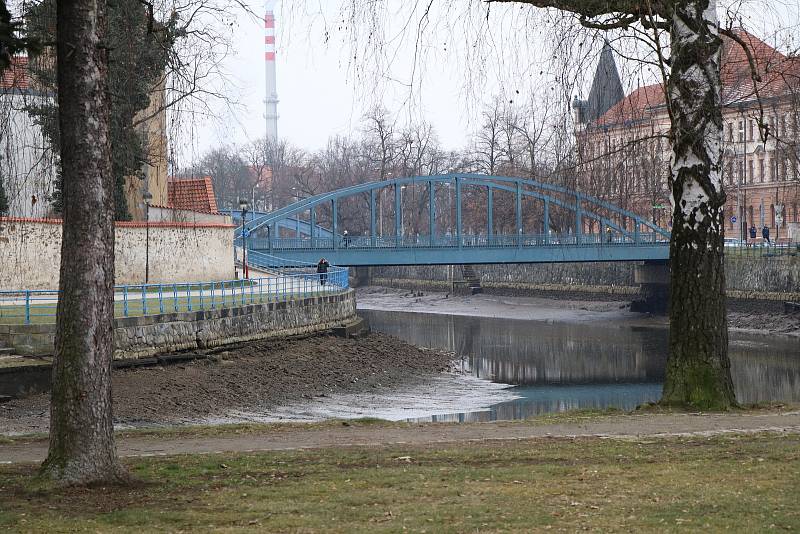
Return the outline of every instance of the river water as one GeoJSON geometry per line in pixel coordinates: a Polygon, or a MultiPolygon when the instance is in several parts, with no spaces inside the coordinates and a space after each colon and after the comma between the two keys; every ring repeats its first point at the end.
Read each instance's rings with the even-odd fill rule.
{"type": "MultiPolygon", "coordinates": [[[[668,330],[664,328],[648,328],[587,323],[571,324],[452,315],[369,310],[359,310],[360,314],[368,319],[373,330],[394,335],[414,345],[452,351],[462,360],[465,369],[476,378],[513,386],[504,391],[515,398],[484,407],[417,419],[440,421],[480,421],[518,419],[544,413],[590,408],[618,408],[629,411],[642,403],[659,400],[668,350],[668,330]]],[[[764,402],[800,402],[800,339],[777,336],[752,336],[733,333],[729,342],[733,379],[738,402],[745,404],[764,402]]]]}

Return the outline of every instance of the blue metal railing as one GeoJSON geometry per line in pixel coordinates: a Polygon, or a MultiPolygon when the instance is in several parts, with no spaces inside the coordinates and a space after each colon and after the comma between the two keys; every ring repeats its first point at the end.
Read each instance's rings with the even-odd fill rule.
{"type": "Polygon", "coordinates": [[[552,246],[647,246],[657,243],[665,244],[669,242],[669,238],[654,232],[642,233],[635,235],[614,234],[610,237],[606,234],[581,234],[578,239],[574,234],[530,234],[510,235],[506,234],[496,235],[438,235],[433,237],[425,235],[387,236],[358,236],[338,237],[335,244],[333,238],[272,238],[270,243],[265,239],[248,240],[249,253],[255,255],[258,251],[269,250],[331,250],[335,247],[341,249],[425,248],[490,248],[552,246]]]}
{"type": "MultiPolygon", "coordinates": [[[[114,304],[114,314],[117,318],[226,308],[306,298],[312,296],[338,294],[349,289],[349,269],[342,267],[330,267],[327,273],[321,275],[312,267],[295,265],[272,276],[260,278],[206,282],[126,285],[115,287],[114,304]]],[[[0,292],[0,324],[19,324],[52,323],[56,315],[59,294],[58,290],[11,290],[0,292]]],[[[290,260],[281,260],[286,264],[290,260]]]]}

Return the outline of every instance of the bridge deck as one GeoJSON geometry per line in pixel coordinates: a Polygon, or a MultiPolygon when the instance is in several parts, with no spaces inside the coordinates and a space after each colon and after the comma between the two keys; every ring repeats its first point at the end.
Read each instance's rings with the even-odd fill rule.
{"type": "Polygon", "coordinates": [[[669,243],[664,241],[638,242],[601,242],[588,236],[580,243],[564,243],[562,239],[547,243],[541,236],[496,236],[490,245],[485,238],[462,239],[461,247],[454,243],[447,245],[438,244],[430,245],[429,240],[417,238],[414,243],[384,238],[374,241],[367,238],[358,238],[351,241],[317,238],[313,242],[309,239],[279,239],[252,243],[253,249],[260,252],[306,264],[314,264],[323,256],[332,264],[346,266],[466,264],[594,262],[637,261],[661,261],[669,259],[669,243]]]}

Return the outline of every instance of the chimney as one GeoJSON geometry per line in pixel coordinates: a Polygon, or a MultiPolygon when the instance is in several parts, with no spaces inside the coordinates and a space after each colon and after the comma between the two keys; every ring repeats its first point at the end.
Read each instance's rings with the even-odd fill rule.
{"type": "Polygon", "coordinates": [[[265,16],[264,20],[265,28],[265,56],[266,78],[266,100],[265,98],[266,110],[265,116],[266,122],[266,136],[268,140],[277,141],[278,136],[277,131],[277,123],[278,117],[277,106],[278,102],[275,58],[276,54],[275,35],[275,25],[274,8],[275,0],[267,0],[265,6],[265,16]]]}

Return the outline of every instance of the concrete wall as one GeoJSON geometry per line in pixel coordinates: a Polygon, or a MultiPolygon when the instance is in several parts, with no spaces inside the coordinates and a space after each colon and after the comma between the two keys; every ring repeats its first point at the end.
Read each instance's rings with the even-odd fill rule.
{"type": "Polygon", "coordinates": [[[189,210],[184,210],[161,206],[151,206],[149,210],[149,221],[154,222],[173,222],[203,224],[233,224],[231,216],[217,213],[206,213],[189,210]]]}
{"type": "MultiPolygon", "coordinates": [[[[553,264],[516,264],[474,265],[473,269],[476,275],[481,276],[481,282],[543,284],[619,285],[634,285],[633,270],[634,263],[575,263],[553,264]]],[[[460,266],[414,266],[410,267],[395,266],[373,268],[372,276],[382,278],[415,278],[424,280],[445,281],[462,278],[460,266]]]]}
{"type": "MultiPolygon", "coordinates": [[[[473,266],[474,271],[480,278],[483,287],[528,290],[566,290],[628,294],[638,292],[638,286],[634,280],[635,262],[613,263],[514,264],[473,266]]],[[[726,258],[726,281],[729,295],[739,298],[788,298],[800,294],[800,257],[787,257],[726,258]]],[[[407,267],[375,267],[370,269],[369,284],[415,289],[434,290],[452,290],[452,280],[462,280],[460,266],[411,266],[407,267]]]]}
{"type": "MultiPolygon", "coordinates": [[[[151,223],[149,230],[150,283],[163,283],[231,279],[235,276],[233,258],[233,226],[222,224],[151,223]]],[[[58,288],[61,242],[61,220],[0,218],[0,289],[54,289],[58,288]]],[[[147,241],[147,229],[144,223],[119,222],[116,226],[116,284],[135,284],[144,282],[147,241]]]]}
{"type": "MultiPolygon", "coordinates": [[[[299,300],[204,311],[167,314],[154,316],[116,319],[114,334],[114,359],[146,358],[161,353],[180,350],[212,347],[238,342],[328,330],[356,318],[356,303],[354,293],[351,289],[344,294],[313,297],[299,300]]],[[[47,355],[53,352],[55,324],[42,325],[0,325],[0,339],[23,355],[47,355]]]]}

